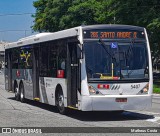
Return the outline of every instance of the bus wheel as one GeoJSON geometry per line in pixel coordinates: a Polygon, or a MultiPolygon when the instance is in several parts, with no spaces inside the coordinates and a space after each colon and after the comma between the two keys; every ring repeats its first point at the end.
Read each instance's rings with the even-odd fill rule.
{"type": "Polygon", "coordinates": [[[20,84],[20,100],[23,104],[25,102],[24,89],[24,88],[23,84],[20,84]]]}
{"type": "Polygon", "coordinates": [[[20,99],[20,97],[19,93],[18,89],[19,91],[18,86],[16,83],[14,89],[15,94],[15,98],[18,102],[20,99]]]}
{"type": "Polygon", "coordinates": [[[62,114],[66,114],[66,110],[67,110],[64,106],[64,98],[63,93],[61,88],[60,90],[58,90],[56,97],[56,104],[61,115],[62,114]]]}
{"type": "Polygon", "coordinates": [[[118,111],[113,111],[113,114],[119,115],[123,113],[124,111],[125,110],[120,110],[118,111]]]}

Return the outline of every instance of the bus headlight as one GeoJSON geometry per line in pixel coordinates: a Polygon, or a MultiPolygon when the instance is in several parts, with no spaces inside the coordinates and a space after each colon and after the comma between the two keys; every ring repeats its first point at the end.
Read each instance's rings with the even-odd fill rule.
{"type": "Polygon", "coordinates": [[[90,85],[88,85],[88,87],[90,95],[103,95],[101,93],[92,86],[90,85]]]}
{"type": "Polygon", "coordinates": [[[148,82],[145,86],[138,94],[148,94],[149,88],[149,84],[148,82]]]}

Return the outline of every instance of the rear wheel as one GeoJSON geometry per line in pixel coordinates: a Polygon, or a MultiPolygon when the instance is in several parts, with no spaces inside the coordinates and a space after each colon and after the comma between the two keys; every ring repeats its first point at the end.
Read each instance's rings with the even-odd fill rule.
{"type": "Polygon", "coordinates": [[[56,94],[56,104],[60,113],[62,114],[66,114],[67,112],[67,108],[64,107],[64,96],[61,88],[60,88],[56,91],[58,91],[56,94]]]}
{"type": "Polygon", "coordinates": [[[20,100],[22,103],[25,102],[25,98],[24,94],[25,90],[24,92],[24,87],[22,83],[20,85],[20,100]]]}
{"type": "Polygon", "coordinates": [[[117,111],[114,111],[111,113],[119,115],[123,113],[124,111],[125,110],[121,110],[117,111]]]}
{"type": "Polygon", "coordinates": [[[18,87],[17,82],[14,87],[15,97],[15,98],[18,102],[20,100],[20,96],[18,87]]]}

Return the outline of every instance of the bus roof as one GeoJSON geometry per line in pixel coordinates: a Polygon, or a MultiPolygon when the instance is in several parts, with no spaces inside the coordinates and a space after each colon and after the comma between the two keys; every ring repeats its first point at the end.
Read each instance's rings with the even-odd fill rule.
{"type": "Polygon", "coordinates": [[[82,29],[84,30],[95,29],[119,29],[142,30],[143,32],[144,28],[142,27],[127,25],[123,25],[107,24],[101,24],[99,25],[94,25],[84,26],[86,25],[82,26],[76,27],[69,29],[64,30],[56,32],[39,33],[39,34],[29,36],[18,40],[18,41],[10,43],[6,45],[5,44],[5,49],[17,47],[21,47],[21,46],[34,44],[43,42],[48,41],[59,39],[63,39],[63,38],[79,36],[82,29]]]}
{"type": "Polygon", "coordinates": [[[68,29],[56,32],[51,33],[51,32],[46,33],[45,31],[45,33],[41,33],[27,37],[20,39],[18,41],[10,43],[5,46],[5,49],[17,47],[21,47],[21,46],[34,44],[43,42],[48,41],[59,39],[61,39],[69,37],[74,37],[79,35],[79,32],[81,27],[76,27],[74,28],[68,29]]]}
{"type": "Polygon", "coordinates": [[[101,25],[96,25],[82,26],[83,28],[83,30],[96,29],[125,29],[136,30],[140,30],[141,31],[142,30],[143,32],[144,28],[144,27],[135,26],[131,25],[124,25],[110,24],[99,24],[101,25]]]}

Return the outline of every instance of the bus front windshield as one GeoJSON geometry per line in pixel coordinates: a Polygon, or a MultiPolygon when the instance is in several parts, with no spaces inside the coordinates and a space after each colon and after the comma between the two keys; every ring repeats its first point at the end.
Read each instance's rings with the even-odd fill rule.
{"type": "Polygon", "coordinates": [[[102,43],[98,41],[90,41],[84,43],[84,49],[85,55],[86,67],[87,75],[89,80],[114,80],[141,79],[148,79],[149,76],[148,71],[148,60],[147,47],[146,42],[135,42],[137,41],[131,42],[104,42],[102,43]]]}

